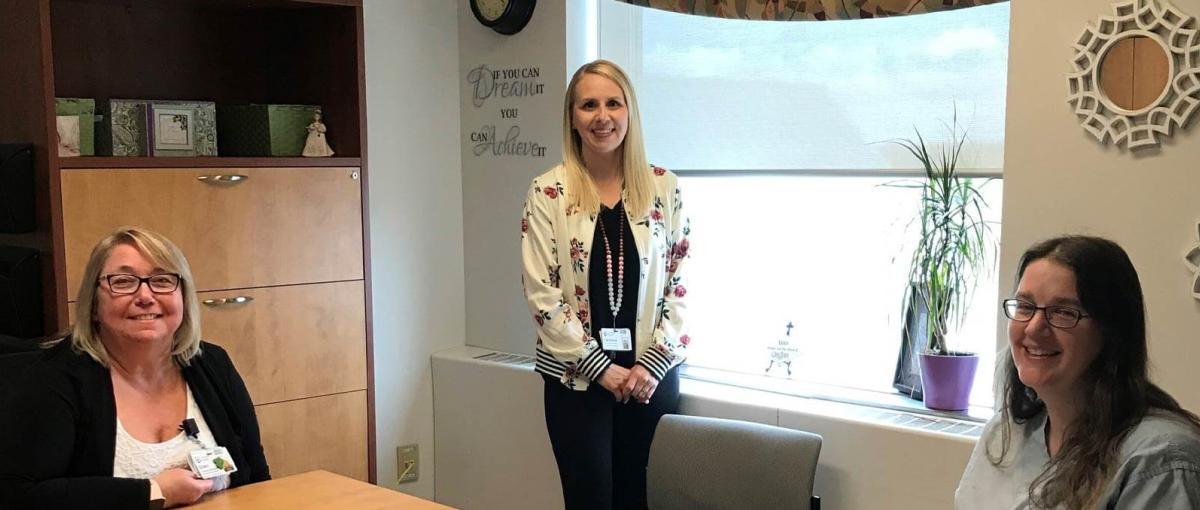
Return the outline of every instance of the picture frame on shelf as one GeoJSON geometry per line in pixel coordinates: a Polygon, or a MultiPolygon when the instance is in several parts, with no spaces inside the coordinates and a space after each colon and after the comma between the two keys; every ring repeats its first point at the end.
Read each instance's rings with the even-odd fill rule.
{"type": "Polygon", "coordinates": [[[59,157],[90,156],[95,155],[96,101],[90,98],[55,98],[56,126],[59,132],[59,141],[66,139],[69,143],[60,146],[59,157]],[[74,121],[62,120],[64,117],[76,117],[74,121]]]}
{"type": "Polygon", "coordinates": [[[149,127],[151,156],[217,156],[215,103],[190,101],[150,101],[149,127]]]}
{"type": "Polygon", "coordinates": [[[137,99],[117,99],[102,99],[97,101],[97,115],[100,120],[97,125],[96,138],[96,154],[104,156],[131,157],[140,157],[150,155],[148,124],[149,101],[137,99]]]}
{"type": "Polygon", "coordinates": [[[78,157],[81,155],[80,116],[76,115],[57,115],[56,119],[57,143],[57,153],[59,157],[78,157]]]}
{"type": "Polygon", "coordinates": [[[154,128],[153,134],[154,144],[153,150],[155,155],[167,155],[179,151],[195,151],[195,133],[194,110],[186,108],[158,107],[154,106],[151,121],[154,128]]]}

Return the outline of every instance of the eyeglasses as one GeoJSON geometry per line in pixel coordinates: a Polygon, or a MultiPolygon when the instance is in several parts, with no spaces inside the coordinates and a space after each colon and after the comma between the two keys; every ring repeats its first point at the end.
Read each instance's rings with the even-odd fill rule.
{"type": "Polygon", "coordinates": [[[173,273],[161,273],[142,278],[132,274],[116,274],[102,275],[100,279],[107,282],[109,289],[113,294],[122,295],[127,295],[136,293],[144,282],[154,294],[169,294],[177,290],[181,282],[181,276],[173,273]]]}
{"type": "Polygon", "coordinates": [[[1051,326],[1062,329],[1069,329],[1075,327],[1081,319],[1089,316],[1077,308],[1066,306],[1052,305],[1039,307],[1032,303],[1021,299],[1007,299],[1002,302],[1002,306],[1007,317],[1013,321],[1022,322],[1030,322],[1038,311],[1042,311],[1047,321],[1051,326]]]}

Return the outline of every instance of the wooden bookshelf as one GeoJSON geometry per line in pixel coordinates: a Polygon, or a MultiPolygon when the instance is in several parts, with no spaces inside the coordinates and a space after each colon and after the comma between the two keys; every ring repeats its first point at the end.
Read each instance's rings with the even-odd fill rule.
{"type": "Polygon", "coordinates": [[[117,157],[91,156],[93,157],[59,158],[60,168],[65,169],[134,168],[214,168],[297,167],[361,167],[361,158],[353,157],[308,158],[300,157],[117,157]]]}
{"type": "Polygon", "coordinates": [[[0,142],[34,144],[37,228],[33,233],[0,235],[0,243],[37,248],[43,256],[44,334],[63,331],[69,323],[68,303],[76,289],[68,289],[64,234],[64,206],[61,187],[65,169],[71,177],[86,169],[356,168],[360,171],[362,252],[366,347],[367,467],[369,480],[375,481],[372,343],[368,222],[363,11],[361,0],[0,0],[0,69],[5,69],[0,85],[0,142]],[[330,143],[337,154],[332,158],[270,157],[57,157],[54,103],[56,97],[210,101],[221,104],[320,104],[330,143]]]}

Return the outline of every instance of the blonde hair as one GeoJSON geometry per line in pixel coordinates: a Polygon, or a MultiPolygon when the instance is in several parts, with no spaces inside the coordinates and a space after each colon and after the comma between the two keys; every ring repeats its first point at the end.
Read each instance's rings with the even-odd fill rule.
{"type": "Polygon", "coordinates": [[[653,195],[653,173],[646,156],[637,100],[631,83],[625,72],[614,63],[602,59],[585,64],[576,71],[570,81],[565,93],[563,115],[563,143],[564,151],[563,164],[566,171],[567,188],[571,191],[570,203],[589,213],[598,212],[600,203],[598,191],[583,162],[582,151],[582,140],[571,124],[576,89],[580,81],[589,73],[611,79],[623,91],[628,115],[627,131],[621,146],[621,160],[626,202],[625,207],[633,217],[639,217],[649,211],[653,195]]]}
{"type": "Polygon", "coordinates": [[[97,289],[101,272],[113,249],[119,245],[131,246],[158,268],[180,275],[180,288],[183,304],[181,324],[174,334],[170,354],[180,366],[188,366],[192,358],[200,353],[201,330],[199,305],[189,264],[179,248],[160,234],[137,227],[124,226],[118,228],[99,241],[92,251],[85,267],[75,305],[76,321],[69,328],[71,346],[78,352],[85,353],[105,367],[109,367],[112,359],[100,338],[98,324],[95,318],[97,289]]]}

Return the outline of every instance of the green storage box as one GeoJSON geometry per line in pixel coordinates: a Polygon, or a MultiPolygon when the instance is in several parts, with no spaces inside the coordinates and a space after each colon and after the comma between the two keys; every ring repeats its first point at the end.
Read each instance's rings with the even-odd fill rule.
{"type": "Polygon", "coordinates": [[[55,98],[56,116],[79,116],[79,156],[90,156],[95,155],[95,123],[96,103],[94,99],[82,98],[55,98]]]}
{"type": "Polygon", "coordinates": [[[148,130],[149,101],[144,100],[108,99],[97,101],[97,111],[100,118],[96,128],[96,153],[105,156],[146,156],[150,154],[148,130]]]}
{"type": "Polygon", "coordinates": [[[302,156],[308,132],[307,128],[313,121],[320,107],[311,105],[270,105],[253,104],[249,105],[217,105],[217,123],[219,151],[222,156],[242,156],[255,157],[278,156],[302,156]]]}

